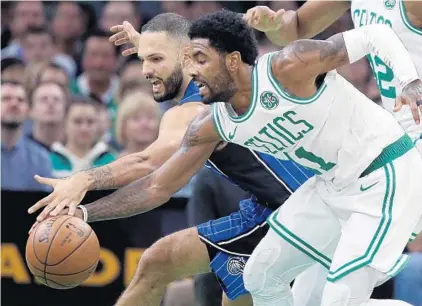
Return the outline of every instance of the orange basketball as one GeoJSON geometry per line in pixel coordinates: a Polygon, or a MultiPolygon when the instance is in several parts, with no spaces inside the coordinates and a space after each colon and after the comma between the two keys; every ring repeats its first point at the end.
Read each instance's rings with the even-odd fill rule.
{"type": "Polygon", "coordinates": [[[78,286],[88,278],[95,270],[99,260],[100,248],[99,242],[95,233],[89,225],[79,218],[67,215],[55,216],[41,222],[31,233],[28,239],[26,247],[26,261],[29,268],[32,273],[40,282],[49,287],[57,289],[69,289],[78,286]]]}

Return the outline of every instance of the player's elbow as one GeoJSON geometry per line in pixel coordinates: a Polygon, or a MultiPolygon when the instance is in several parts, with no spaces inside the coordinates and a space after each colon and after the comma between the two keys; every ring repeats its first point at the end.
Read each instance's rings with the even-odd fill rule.
{"type": "Polygon", "coordinates": [[[173,193],[168,187],[161,186],[157,184],[152,184],[147,188],[147,192],[155,207],[156,204],[158,206],[163,204],[169,201],[173,193]]]}

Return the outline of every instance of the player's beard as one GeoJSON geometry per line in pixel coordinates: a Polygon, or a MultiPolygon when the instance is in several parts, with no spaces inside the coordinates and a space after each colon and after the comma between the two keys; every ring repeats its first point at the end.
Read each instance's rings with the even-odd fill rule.
{"type": "Polygon", "coordinates": [[[182,86],[183,80],[183,73],[182,66],[180,63],[176,65],[171,74],[167,79],[163,80],[162,79],[164,89],[164,93],[160,94],[154,94],[154,100],[157,102],[163,102],[167,101],[172,100],[178,95],[182,86]]]}
{"type": "Polygon", "coordinates": [[[204,96],[202,101],[206,104],[217,102],[228,102],[233,96],[237,90],[237,87],[233,79],[230,75],[227,69],[223,63],[220,67],[220,71],[217,76],[213,81],[211,86],[208,82],[204,82],[208,88],[209,92],[209,97],[204,96]]]}

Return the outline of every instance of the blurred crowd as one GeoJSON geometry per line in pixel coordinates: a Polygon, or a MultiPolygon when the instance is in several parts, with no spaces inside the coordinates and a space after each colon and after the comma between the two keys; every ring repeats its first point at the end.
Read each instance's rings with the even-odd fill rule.
{"type": "MultiPolygon", "coordinates": [[[[138,30],[152,17],[161,12],[174,12],[193,20],[202,14],[225,8],[242,12],[255,4],[265,4],[274,8],[297,9],[300,4],[294,1],[274,2],[176,2],[172,1],[154,2],[138,2],[120,1],[114,2],[20,1],[16,2],[2,2],[2,39],[1,62],[2,97],[2,174],[8,172],[7,179],[2,180],[2,188],[17,190],[37,190],[46,188],[32,180],[34,174],[58,177],[64,177],[76,171],[108,163],[125,154],[141,151],[156,139],[161,116],[173,103],[156,104],[152,99],[149,84],[142,75],[142,67],[136,56],[126,57],[108,41],[110,28],[127,20],[138,30]]],[[[343,67],[340,72],[362,91],[376,101],[380,98],[367,62],[363,60],[352,65],[343,67]]],[[[322,34],[322,38],[351,28],[351,18],[347,14],[322,34]]],[[[277,49],[262,35],[258,35],[260,39],[260,50],[262,54],[277,49]]]]}
{"type": "MultiPolygon", "coordinates": [[[[65,177],[74,172],[108,163],[126,154],[142,151],[157,138],[161,115],[175,104],[171,101],[159,104],[154,101],[151,94],[151,86],[142,75],[142,66],[136,56],[123,57],[120,50],[109,43],[110,27],[128,20],[138,31],[145,22],[161,12],[174,12],[192,20],[205,13],[226,8],[243,13],[254,5],[267,5],[276,10],[281,8],[295,10],[302,4],[298,1],[205,2],[147,1],[132,2],[126,1],[107,2],[103,1],[1,1],[1,7],[1,109],[2,189],[21,190],[49,190],[32,179],[35,174],[48,177],[65,177]]],[[[197,185],[192,182],[179,195],[192,198],[188,206],[189,221],[192,225],[225,215],[237,209],[238,200],[248,196],[236,187],[224,185],[205,169],[197,177],[197,185]],[[225,207],[218,207],[218,203],[226,203],[225,207]]],[[[342,68],[338,71],[377,104],[381,98],[367,60],[362,60],[342,68]]],[[[323,39],[335,34],[352,28],[352,21],[348,12],[318,38],[323,39]]],[[[199,296],[220,297],[218,286],[207,286],[205,281],[196,283],[199,296]]],[[[277,50],[261,33],[256,33],[259,39],[261,54],[277,50]]],[[[214,299],[204,298],[200,305],[216,305],[214,299]]],[[[169,299],[168,305],[177,305],[176,299],[169,299]]],[[[174,295],[180,294],[178,289],[174,289],[174,295]]]]}

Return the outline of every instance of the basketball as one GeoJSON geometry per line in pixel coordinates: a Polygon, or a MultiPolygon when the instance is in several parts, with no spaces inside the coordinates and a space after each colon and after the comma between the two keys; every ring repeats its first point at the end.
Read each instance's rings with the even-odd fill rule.
{"type": "Polygon", "coordinates": [[[43,221],[31,232],[26,245],[26,262],[32,274],[43,284],[49,287],[57,289],[68,289],[76,287],[86,280],[95,270],[99,260],[100,248],[99,242],[95,233],[89,225],[79,218],[67,215],[55,216],[43,221]]]}

